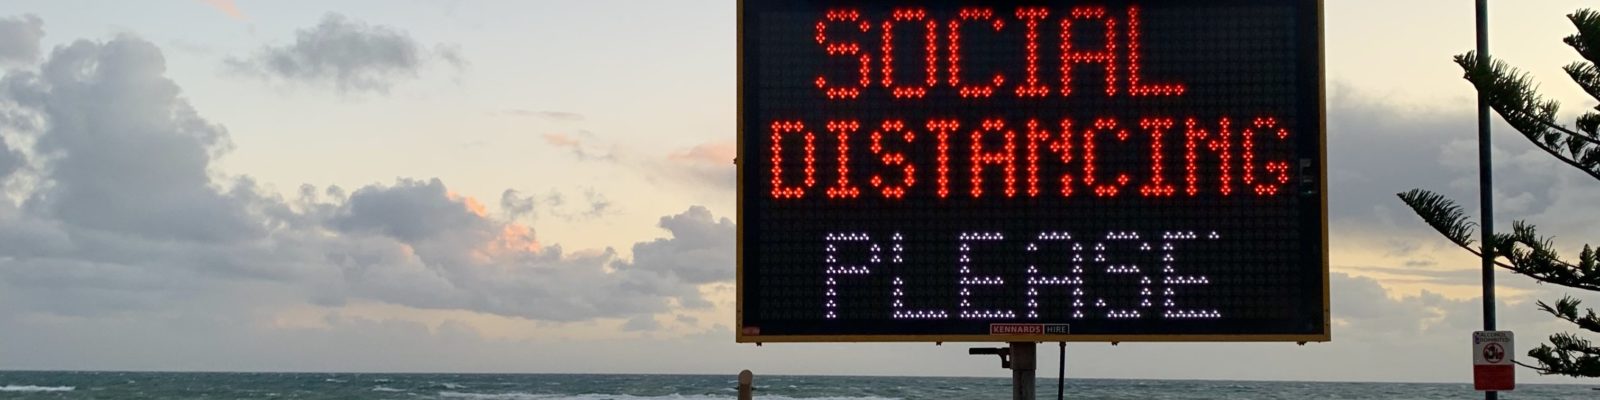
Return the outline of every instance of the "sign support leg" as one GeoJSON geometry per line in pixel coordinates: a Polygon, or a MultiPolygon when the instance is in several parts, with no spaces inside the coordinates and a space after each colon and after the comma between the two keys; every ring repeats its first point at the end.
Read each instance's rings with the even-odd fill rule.
{"type": "Polygon", "coordinates": [[[1013,387],[1013,400],[1035,400],[1035,381],[1037,361],[1037,344],[1033,342],[1009,342],[1013,387]]]}
{"type": "Polygon", "coordinates": [[[1065,341],[1059,343],[1060,354],[1059,357],[1058,380],[1058,400],[1064,400],[1064,388],[1065,366],[1065,341]]]}

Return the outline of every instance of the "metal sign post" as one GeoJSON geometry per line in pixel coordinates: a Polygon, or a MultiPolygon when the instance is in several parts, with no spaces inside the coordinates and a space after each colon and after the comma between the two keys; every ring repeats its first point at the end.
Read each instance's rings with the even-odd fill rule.
{"type": "Polygon", "coordinates": [[[1012,369],[1013,400],[1035,400],[1036,387],[1035,383],[1037,360],[1037,345],[1033,342],[1010,342],[1010,346],[1012,358],[1012,369]]]}
{"type": "MultiPolygon", "coordinates": [[[[1494,234],[1491,148],[1492,144],[1489,110],[1487,95],[1480,89],[1477,94],[1478,104],[1478,143],[1480,182],[1480,195],[1482,238],[1481,255],[1484,331],[1494,331],[1496,327],[1494,260],[1495,256],[1493,247],[1488,245],[1492,240],[1494,234]]],[[[1487,31],[1487,0],[1477,0],[1475,10],[1476,50],[1477,60],[1481,65],[1489,62],[1487,31]]],[[[1485,400],[1497,400],[1498,396],[1497,391],[1486,391],[1485,400]]]]}
{"type": "Polygon", "coordinates": [[[1001,367],[1012,370],[1012,391],[1014,400],[1035,400],[1036,396],[1037,344],[1033,342],[1009,342],[1007,348],[969,348],[969,355],[998,355],[1001,360],[1001,367]]]}

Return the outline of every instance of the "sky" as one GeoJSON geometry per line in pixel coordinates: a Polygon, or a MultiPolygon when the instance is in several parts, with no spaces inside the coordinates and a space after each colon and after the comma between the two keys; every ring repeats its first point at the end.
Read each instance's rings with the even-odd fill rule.
{"type": "MultiPolygon", "coordinates": [[[[734,344],[736,26],[734,1],[311,1],[173,0],[132,2],[9,0],[0,8],[0,369],[140,370],[713,373],[1006,376],[992,359],[967,356],[963,344],[734,344]]],[[[1476,258],[1452,246],[1410,213],[1393,195],[1418,186],[1441,192],[1476,210],[1474,93],[1449,58],[1473,48],[1472,2],[1335,0],[1326,3],[1328,145],[1333,342],[1324,343],[1068,345],[1070,377],[1469,382],[1470,333],[1481,325],[1476,258]]],[[[1528,219],[1572,253],[1592,231],[1600,185],[1551,159],[1501,123],[1494,139],[1497,225],[1528,219]]],[[[1546,95],[1563,103],[1564,121],[1596,105],[1558,69],[1580,58],[1559,40],[1574,31],[1563,16],[1587,4],[1582,1],[1492,2],[1490,52],[1531,74],[1546,95]]],[[[1501,272],[1500,327],[1516,331],[1523,349],[1566,327],[1537,312],[1532,302],[1570,294],[1599,303],[1600,296],[1573,293],[1501,272]]],[[[1520,381],[1573,383],[1523,370],[1520,381]]]]}

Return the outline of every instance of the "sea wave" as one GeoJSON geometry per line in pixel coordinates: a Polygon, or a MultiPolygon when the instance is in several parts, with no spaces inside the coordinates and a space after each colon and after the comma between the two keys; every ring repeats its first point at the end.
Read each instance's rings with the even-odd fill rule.
{"type": "MultiPolygon", "coordinates": [[[[518,392],[494,393],[472,393],[445,391],[438,394],[442,398],[470,399],[485,400],[722,400],[735,399],[735,396],[717,395],[682,395],[678,394],[659,396],[645,396],[598,394],[541,394],[518,392]]],[[[783,396],[759,396],[765,400],[901,400],[897,398],[870,396],[827,397],[805,397],[799,398],[783,396]]]]}
{"type": "Polygon", "coordinates": [[[69,386],[45,386],[23,385],[6,385],[4,386],[0,386],[0,392],[59,392],[74,391],[77,387],[69,386]]]}
{"type": "Polygon", "coordinates": [[[386,386],[378,385],[379,386],[372,387],[369,391],[380,392],[402,392],[403,390],[386,386]]]}

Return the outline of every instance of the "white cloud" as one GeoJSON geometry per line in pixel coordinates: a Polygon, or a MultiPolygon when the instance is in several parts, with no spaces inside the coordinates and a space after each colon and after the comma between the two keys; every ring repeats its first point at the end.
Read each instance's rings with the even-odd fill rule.
{"type": "Polygon", "coordinates": [[[229,58],[226,64],[238,71],[288,81],[331,86],[342,92],[372,92],[385,93],[397,82],[416,78],[422,69],[432,62],[440,61],[458,68],[467,64],[456,45],[439,44],[430,49],[421,45],[406,32],[392,27],[353,20],[331,12],[317,26],[297,31],[294,44],[264,47],[248,58],[229,58]]]}
{"type": "MultiPolygon", "coordinates": [[[[12,311],[67,316],[90,316],[144,313],[236,295],[236,289],[269,284],[278,294],[243,302],[242,307],[311,303],[340,304],[355,298],[425,309],[464,310],[539,320],[566,321],[632,317],[668,311],[672,305],[707,306],[695,287],[713,279],[702,270],[732,269],[731,256],[714,257],[733,243],[731,223],[697,207],[662,220],[672,237],[639,244],[649,254],[625,261],[609,249],[571,251],[538,240],[530,226],[490,216],[476,200],[452,193],[441,180],[398,179],[393,185],[370,185],[346,194],[343,189],[303,187],[299,199],[287,200],[258,188],[249,177],[220,178],[212,163],[229,149],[227,130],[200,117],[166,76],[164,55],[154,45],[129,35],[103,43],[80,41],[56,50],[38,72],[15,71],[5,77],[0,99],[47,121],[41,129],[17,131],[35,144],[26,151],[43,161],[21,203],[0,201],[0,280],[12,311]]],[[[595,193],[589,199],[602,211],[607,203],[595,193]]]]}

